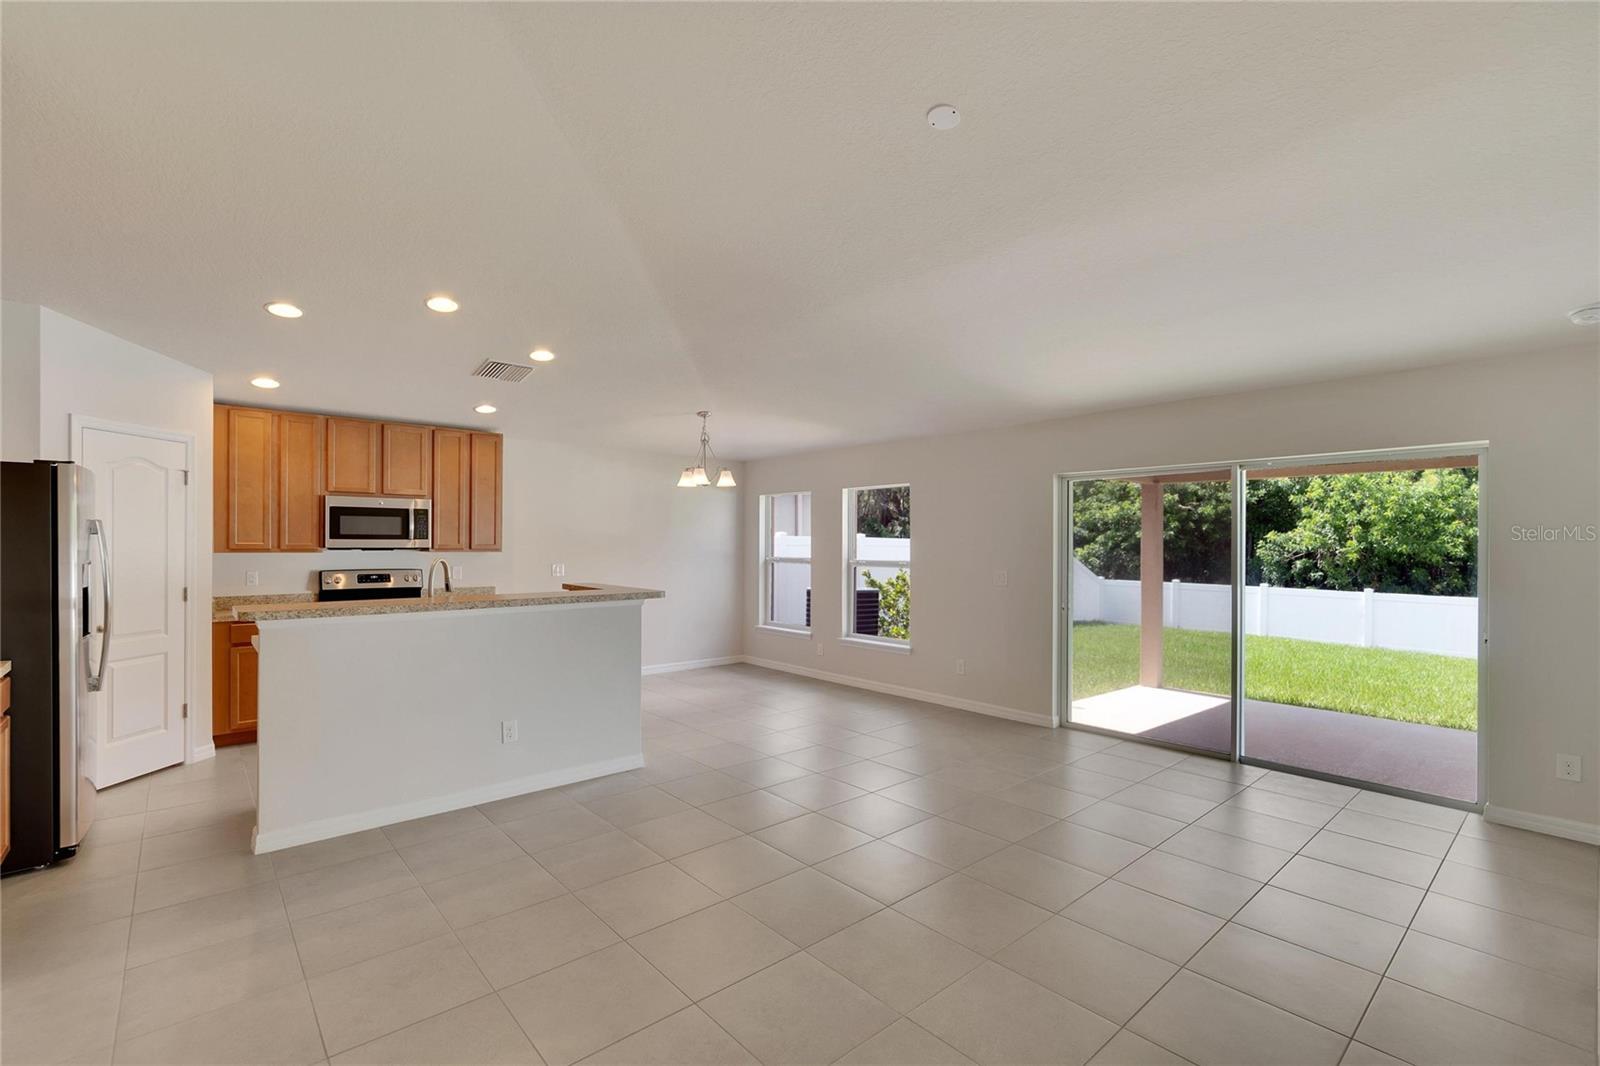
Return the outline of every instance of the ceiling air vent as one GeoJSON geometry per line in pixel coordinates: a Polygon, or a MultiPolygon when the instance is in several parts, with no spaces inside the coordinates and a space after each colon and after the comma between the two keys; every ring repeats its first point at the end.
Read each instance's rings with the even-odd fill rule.
{"type": "Polygon", "coordinates": [[[492,359],[486,359],[472,372],[472,376],[512,382],[519,382],[526,378],[533,370],[532,365],[504,362],[492,359]]]}

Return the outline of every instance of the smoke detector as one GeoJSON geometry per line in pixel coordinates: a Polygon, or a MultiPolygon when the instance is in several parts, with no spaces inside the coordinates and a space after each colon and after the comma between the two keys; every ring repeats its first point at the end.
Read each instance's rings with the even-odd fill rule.
{"type": "Polygon", "coordinates": [[[930,127],[939,130],[947,130],[955,128],[960,122],[960,112],[953,106],[945,104],[932,107],[927,113],[927,120],[930,127]]]}
{"type": "Polygon", "coordinates": [[[1576,325],[1595,325],[1600,324],[1600,303],[1585,306],[1572,311],[1568,315],[1569,319],[1576,325]]]}

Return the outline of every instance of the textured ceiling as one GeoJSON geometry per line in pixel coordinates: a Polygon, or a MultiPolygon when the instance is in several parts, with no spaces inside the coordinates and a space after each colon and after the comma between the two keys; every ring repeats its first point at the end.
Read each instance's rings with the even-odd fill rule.
{"type": "Polygon", "coordinates": [[[474,403],[496,402],[499,429],[687,450],[708,406],[719,451],[733,457],[1026,420],[1051,414],[1573,343],[1565,311],[1600,298],[1600,4],[32,4],[4,3],[2,283],[6,299],[39,302],[215,372],[222,398],[263,401],[248,377],[269,372],[284,380],[272,403],[471,424],[474,403]],[[561,356],[517,386],[466,377],[484,356],[520,361],[537,344],[561,356]],[[957,130],[930,131],[922,113],[945,101],[963,110],[957,130]],[[430,315],[421,297],[442,289],[463,301],[457,316],[430,315]],[[269,318],[259,306],[281,297],[307,309],[295,323],[269,318]]]}

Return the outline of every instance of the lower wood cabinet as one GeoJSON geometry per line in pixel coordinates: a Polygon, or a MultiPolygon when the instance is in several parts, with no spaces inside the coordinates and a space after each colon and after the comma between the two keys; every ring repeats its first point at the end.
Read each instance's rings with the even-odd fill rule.
{"type": "Polygon", "coordinates": [[[256,741],[257,733],[258,654],[250,639],[258,633],[255,623],[220,621],[213,624],[213,743],[219,746],[256,741]]]}
{"type": "Polygon", "coordinates": [[[0,679],[0,860],[4,859],[9,852],[11,844],[11,718],[9,712],[11,700],[10,688],[11,680],[9,676],[0,679]]]}

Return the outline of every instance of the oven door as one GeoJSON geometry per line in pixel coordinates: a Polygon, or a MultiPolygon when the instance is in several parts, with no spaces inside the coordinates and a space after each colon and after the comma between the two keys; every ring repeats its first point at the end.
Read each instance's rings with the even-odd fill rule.
{"type": "Polygon", "coordinates": [[[391,549],[396,548],[426,549],[431,547],[428,501],[423,500],[329,495],[326,499],[325,520],[325,545],[329,548],[391,549]]]}

